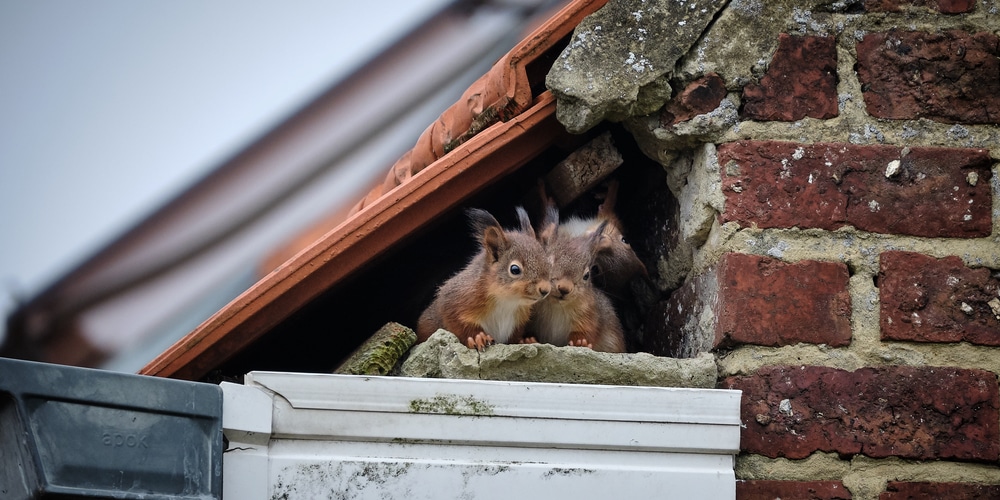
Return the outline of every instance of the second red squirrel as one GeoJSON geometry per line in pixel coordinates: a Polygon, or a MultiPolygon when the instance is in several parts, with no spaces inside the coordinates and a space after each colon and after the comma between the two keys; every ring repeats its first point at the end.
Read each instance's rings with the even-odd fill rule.
{"type": "Polygon", "coordinates": [[[552,293],[535,305],[529,329],[537,341],[563,346],[579,346],[605,352],[625,352],[625,343],[623,329],[610,299],[593,284],[592,270],[600,255],[613,248],[613,242],[606,233],[609,226],[609,221],[602,222],[591,232],[576,236],[568,236],[558,231],[558,210],[553,204],[546,207],[546,216],[539,233],[540,238],[553,260],[552,275],[552,293]]]}
{"type": "MultiPolygon", "coordinates": [[[[597,286],[613,297],[620,298],[626,296],[631,281],[638,276],[645,276],[648,271],[624,237],[622,224],[616,215],[614,208],[617,200],[618,180],[610,180],[604,200],[598,208],[596,216],[586,218],[574,216],[558,224],[558,233],[561,238],[575,237],[593,233],[601,223],[605,223],[604,234],[607,239],[595,262],[597,276],[593,277],[597,286]]],[[[545,192],[544,185],[540,184],[539,188],[546,212],[551,211],[556,204],[545,192]]]]}
{"type": "Polygon", "coordinates": [[[515,343],[521,341],[534,304],[548,295],[551,288],[549,278],[551,265],[524,209],[517,207],[520,230],[504,230],[494,217],[483,209],[469,209],[467,213],[474,231],[481,244],[481,249],[464,269],[440,286],[433,301],[419,317],[417,330],[418,341],[423,341],[440,328],[450,331],[469,347],[481,350],[494,342],[515,343]]]}

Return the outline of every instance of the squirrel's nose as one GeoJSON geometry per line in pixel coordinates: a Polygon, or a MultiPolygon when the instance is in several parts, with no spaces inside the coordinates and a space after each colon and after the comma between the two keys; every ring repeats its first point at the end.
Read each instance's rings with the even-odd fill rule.
{"type": "Polygon", "coordinates": [[[543,283],[539,283],[538,288],[539,294],[540,292],[541,297],[545,297],[550,293],[551,289],[550,284],[547,282],[541,282],[543,283]]]}

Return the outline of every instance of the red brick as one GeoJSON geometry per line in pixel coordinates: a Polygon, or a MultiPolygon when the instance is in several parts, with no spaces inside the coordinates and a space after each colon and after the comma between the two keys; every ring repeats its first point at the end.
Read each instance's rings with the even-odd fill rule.
{"type": "Polygon", "coordinates": [[[718,160],[722,168],[722,184],[726,206],[720,217],[723,222],[735,221],[744,226],[754,225],[764,228],[817,228],[833,230],[848,225],[871,232],[932,237],[974,238],[988,236],[992,231],[990,182],[992,161],[987,150],[974,149],[914,147],[828,143],[806,144],[771,141],[743,141],[719,145],[718,160]],[[893,174],[889,164],[899,166],[893,174]]]}
{"type": "Polygon", "coordinates": [[[879,496],[879,500],[939,499],[958,500],[993,499],[1000,498],[1000,485],[985,485],[965,483],[940,483],[918,482],[889,482],[886,491],[879,496]]]}
{"type": "Polygon", "coordinates": [[[851,341],[850,315],[851,307],[846,266],[840,263],[809,261],[785,263],[766,257],[734,253],[724,255],[713,269],[689,278],[665,300],[655,305],[646,316],[644,350],[660,356],[689,357],[716,347],[728,347],[738,344],[777,346],[802,342],[844,346],[851,341]],[[708,328],[700,320],[707,315],[715,319],[715,325],[708,328]]]}
{"type": "Polygon", "coordinates": [[[880,255],[879,285],[881,308],[881,339],[886,340],[897,340],[921,342],[955,342],[964,341],[979,345],[1000,346],[1000,280],[992,277],[989,268],[967,268],[959,257],[936,258],[918,253],[891,251],[880,255]]]}
{"type": "Polygon", "coordinates": [[[736,496],[738,500],[770,500],[779,499],[824,500],[847,500],[853,498],[841,481],[788,481],[766,480],[741,480],[736,482],[736,496]]]}
{"type": "Polygon", "coordinates": [[[945,14],[955,14],[971,12],[976,4],[975,0],[864,0],[864,9],[869,12],[900,12],[911,6],[929,8],[945,14]]]}
{"type": "Polygon", "coordinates": [[[724,82],[716,73],[710,73],[686,85],[685,89],[667,103],[661,113],[661,125],[665,127],[689,120],[695,116],[715,110],[721,103],[727,94],[724,82]]]}
{"type": "Polygon", "coordinates": [[[767,121],[795,121],[807,117],[822,119],[838,116],[838,103],[836,91],[838,79],[835,41],[833,37],[795,36],[780,34],[778,47],[760,83],[747,85],[744,89],[743,98],[744,104],[743,113],[747,119],[767,121]]]}
{"type": "Polygon", "coordinates": [[[763,256],[731,253],[722,257],[718,269],[718,292],[716,346],[727,347],[736,344],[752,344],[770,346],[790,345],[801,342],[822,343],[834,346],[847,346],[851,339],[851,302],[848,290],[849,273],[845,264],[834,262],[805,261],[794,263],[786,263],[763,256]]]}
{"type": "Polygon", "coordinates": [[[959,31],[948,31],[940,33],[890,31],[866,35],[856,46],[858,61],[856,67],[868,113],[874,117],[894,119],[911,119],[924,118],[947,123],[1000,124],[1000,45],[1000,38],[988,32],[974,33],[959,31]]]}
{"type": "Polygon", "coordinates": [[[846,457],[861,454],[874,458],[897,457],[922,460],[943,459],[992,462],[1000,459],[1000,405],[996,375],[989,371],[951,368],[909,367],[862,368],[853,372],[817,366],[795,367],[764,367],[753,375],[729,377],[722,382],[723,388],[743,390],[741,417],[745,426],[741,438],[741,451],[776,458],[802,459],[817,451],[837,453],[846,457]]]}

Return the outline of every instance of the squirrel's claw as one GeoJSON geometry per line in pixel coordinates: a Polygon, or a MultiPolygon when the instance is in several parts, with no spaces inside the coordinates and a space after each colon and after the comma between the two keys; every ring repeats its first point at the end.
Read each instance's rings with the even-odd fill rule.
{"type": "Polygon", "coordinates": [[[535,344],[539,343],[537,339],[533,336],[523,337],[519,342],[521,344],[535,344]]]}
{"type": "Polygon", "coordinates": [[[476,336],[467,338],[467,346],[471,349],[475,349],[480,352],[484,351],[486,347],[495,344],[495,340],[489,335],[484,332],[479,332],[476,336]]]}
{"type": "Polygon", "coordinates": [[[593,345],[588,340],[584,338],[569,340],[568,345],[570,346],[583,347],[593,349],[593,345]]]}

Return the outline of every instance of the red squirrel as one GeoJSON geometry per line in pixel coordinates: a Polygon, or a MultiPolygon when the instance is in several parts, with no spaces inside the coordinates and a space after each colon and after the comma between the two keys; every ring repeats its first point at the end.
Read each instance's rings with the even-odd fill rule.
{"type": "Polygon", "coordinates": [[[521,341],[534,304],[548,295],[551,288],[549,278],[551,265],[524,209],[516,207],[521,230],[504,230],[494,217],[485,210],[471,209],[466,211],[475,234],[480,240],[481,249],[463,269],[440,286],[433,301],[420,316],[417,329],[418,341],[423,341],[440,328],[450,331],[469,347],[481,350],[494,343],[516,343],[521,341]]]}
{"type": "Polygon", "coordinates": [[[586,347],[605,352],[625,352],[625,342],[623,329],[616,312],[609,298],[592,283],[592,270],[600,254],[611,248],[613,242],[607,234],[609,222],[603,220],[593,232],[570,237],[558,231],[558,210],[554,204],[547,206],[545,220],[539,232],[539,236],[550,256],[554,258],[552,270],[553,289],[549,296],[535,304],[529,330],[535,336],[535,340],[561,346],[565,345],[586,347]]]}
{"type": "MultiPolygon", "coordinates": [[[[574,216],[558,225],[558,233],[561,238],[574,237],[593,233],[601,223],[607,223],[603,233],[609,240],[604,245],[595,261],[597,275],[593,281],[611,296],[620,298],[626,296],[632,279],[648,274],[646,268],[624,237],[622,224],[615,214],[614,208],[617,198],[618,184],[617,180],[611,180],[604,200],[598,208],[596,216],[587,218],[574,216]]],[[[541,194],[547,214],[556,203],[544,191],[544,186],[540,185],[541,194]]]]}

